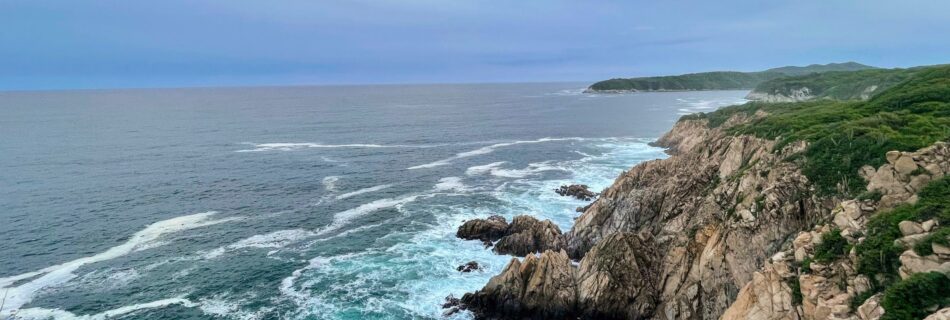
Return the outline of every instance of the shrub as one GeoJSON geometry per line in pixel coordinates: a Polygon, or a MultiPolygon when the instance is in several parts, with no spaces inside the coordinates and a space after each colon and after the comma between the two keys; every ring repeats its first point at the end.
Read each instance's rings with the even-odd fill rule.
{"type": "Polygon", "coordinates": [[[814,256],[816,261],[823,262],[829,262],[847,253],[848,246],[848,242],[841,234],[841,229],[836,228],[826,233],[822,234],[822,242],[816,247],[814,256]]]}
{"type": "Polygon", "coordinates": [[[918,273],[888,288],[884,293],[881,305],[886,310],[881,320],[898,319],[921,319],[929,315],[928,308],[935,306],[941,307],[950,305],[950,278],[941,273],[935,272],[918,273]]]}
{"type": "Polygon", "coordinates": [[[792,302],[794,306],[802,305],[803,297],[800,286],[799,277],[792,277],[794,278],[786,279],[786,284],[790,287],[792,296],[792,302]]]}

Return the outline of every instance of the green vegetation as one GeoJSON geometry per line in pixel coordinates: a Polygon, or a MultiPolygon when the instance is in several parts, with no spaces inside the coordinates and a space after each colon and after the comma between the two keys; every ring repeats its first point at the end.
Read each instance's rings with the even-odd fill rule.
{"type": "Polygon", "coordinates": [[[803,293],[802,295],[799,279],[797,276],[786,280],[787,285],[790,287],[792,295],[792,303],[794,306],[798,306],[802,305],[803,297],[803,293]]]}
{"type": "Polygon", "coordinates": [[[819,64],[814,64],[803,67],[793,66],[779,67],[765,70],[769,72],[776,72],[791,76],[796,76],[834,71],[855,71],[871,69],[876,69],[875,67],[869,66],[854,62],[847,62],[843,63],[831,63],[823,65],[819,64]]]}
{"type": "Polygon", "coordinates": [[[753,92],[769,94],[776,94],[790,96],[793,90],[799,90],[803,88],[808,88],[810,94],[816,98],[825,98],[839,100],[850,100],[865,99],[872,95],[890,88],[899,83],[907,80],[921,68],[913,68],[911,69],[871,69],[856,71],[834,71],[771,79],[763,82],[756,86],[753,92]]]}
{"type": "Polygon", "coordinates": [[[787,66],[758,72],[743,72],[723,71],[696,73],[673,76],[641,77],[637,78],[617,78],[598,82],[590,86],[590,89],[598,91],[620,90],[651,91],[713,90],[744,89],[754,88],[762,82],[783,77],[809,74],[818,72],[839,71],[850,71],[872,69],[872,67],[852,62],[845,63],[834,63],[823,65],[811,65],[804,67],[787,66]]]}
{"type": "Polygon", "coordinates": [[[882,320],[913,319],[922,319],[930,313],[928,309],[935,306],[939,308],[950,305],[950,278],[941,273],[935,272],[915,274],[907,279],[888,288],[884,293],[881,304],[886,311],[881,318],[882,320]]]}
{"type": "Polygon", "coordinates": [[[750,73],[721,71],[719,72],[711,72],[687,74],[674,76],[666,76],[617,79],[612,79],[598,82],[590,86],[590,89],[599,91],[616,90],[661,91],[710,90],[749,89],[767,80],[784,76],[784,74],[768,72],[758,72],[750,73]]]}
{"type": "Polygon", "coordinates": [[[735,114],[751,115],[760,110],[771,115],[728,129],[734,134],[749,134],[765,138],[780,140],[779,147],[795,141],[809,141],[809,146],[796,160],[801,162],[803,172],[818,189],[819,194],[853,196],[864,191],[866,183],[858,174],[859,168],[865,165],[880,166],[885,162],[884,154],[889,150],[911,151],[930,145],[937,141],[950,140],[950,66],[919,68],[912,76],[866,101],[837,101],[825,100],[796,103],[752,103],[724,108],[711,113],[684,116],[682,119],[708,119],[711,127],[718,127],[735,114]]]}
{"type": "Polygon", "coordinates": [[[933,254],[933,249],[932,245],[935,243],[941,245],[950,247],[950,227],[942,227],[937,230],[933,232],[928,236],[916,244],[914,248],[915,252],[922,256],[933,254]]]}
{"type": "Polygon", "coordinates": [[[841,234],[841,230],[836,228],[826,233],[822,234],[822,241],[815,249],[814,260],[822,263],[829,262],[845,255],[850,249],[848,242],[841,234]]]}

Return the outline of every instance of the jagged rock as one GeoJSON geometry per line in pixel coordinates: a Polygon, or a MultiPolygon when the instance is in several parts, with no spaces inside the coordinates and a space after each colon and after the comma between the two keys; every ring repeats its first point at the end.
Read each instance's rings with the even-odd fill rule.
{"type": "Polygon", "coordinates": [[[882,294],[879,293],[872,296],[865,301],[862,305],[858,307],[856,312],[858,316],[861,320],[878,320],[885,312],[883,308],[880,304],[882,294]]]}
{"type": "Polygon", "coordinates": [[[461,272],[466,273],[474,271],[481,269],[480,268],[479,264],[475,261],[471,261],[457,267],[457,271],[461,272]]]}
{"type": "Polygon", "coordinates": [[[950,320],[950,307],[949,307],[937,311],[930,315],[923,319],[926,320],[950,320]]]}
{"type": "Polygon", "coordinates": [[[475,219],[467,221],[460,226],[457,231],[456,236],[463,239],[470,240],[495,241],[499,239],[505,235],[508,229],[508,225],[504,217],[493,215],[485,219],[475,219]]]}
{"type": "Polygon", "coordinates": [[[596,197],[597,194],[589,190],[587,185],[577,184],[572,185],[563,185],[558,188],[554,190],[558,195],[564,196],[568,196],[573,197],[580,200],[589,201],[596,197]]]}
{"type": "MultiPolygon", "coordinates": [[[[735,301],[723,314],[720,320],[738,320],[753,319],[760,320],[799,319],[797,310],[792,302],[792,290],[789,286],[785,276],[792,276],[785,263],[767,263],[762,270],[753,274],[753,279],[741,289],[735,301]]],[[[791,281],[798,281],[793,277],[791,281]]]]}
{"type": "Polygon", "coordinates": [[[533,217],[525,215],[521,215],[514,218],[505,235],[495,245],[493,250],[497,253],[502,254],[510,254],[518,256],[524,256],[530,254],[547,250],[559,250],[565,247],[563,238],[560,230],[554,223],[549,220],[540,221],[533,217]]]}
{"type": "Polygon", "coordinates": [[[906,248],[911,248],[919,242],[923,240],[930,235],[926,233],[920,233],[918,234],[914,234],[902,237],[894,241],[895,245],[902,246],[906,248]]]}
{"type": "Polygon", "coordinates": [[[583,317],[590,319],[646,319],[652,316],[659,295],[658,281],[663,276],[658,268],[658,250],[649,238],[645,240],[634,234],[628,233],[615,233],[603,240],[588,253],[582,261],[577,274],[579,310],[583,317]]]}
{"type": "Polygon", "coordinates": [[[484,288],[474,293],[466,293],[461,300],[462,304],[476,315],[476,319],[494,319],[498,318],[513,319],[563,319],[575,315],[577,296],[573,270],[567,254],[563,250],[558,252],[546,251],[539,258],[533,255],[528,255],[523,262],[514,257],[501,274],[494,276],[484,288]]]}
{"type": "Polygon", "coordinates": [[[924,232],[923,228],[917,222],[911,221],[901,221],[898,225],[901,232],[904,236],[916,235],[924,232]]]}

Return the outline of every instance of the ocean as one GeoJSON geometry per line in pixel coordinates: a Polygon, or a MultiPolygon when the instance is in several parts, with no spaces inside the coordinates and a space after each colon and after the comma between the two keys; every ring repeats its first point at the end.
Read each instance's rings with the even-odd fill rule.
{"type": "MultiPolygon", "coordinates": [[[[586,183],[596,192],[608,186],[623,171],[640,162],[665,157],[663,150],[647,144],[666,132],[681,115],[744,102],[745,91],[662,92],[609,95],[583,93],[584,83],[401,85],[105,90],[0,93],[0,294],[4,297],[0,318],[29,319],[440,319],[445,296],[478,290],[513,258],[493,254],[478,241],[462,241],[453,235],[464,220],[498,214],[510,218],[523,213],[554,221],[566,233],[586,202],[558,196],[552,190],[563,184],[586,183]],[[458,273],[456,266],[475,260],[484,268],[472,273],[458,273]]],[[[458,313],[451,318],[468,319],[470,314],[458,313]]]]}

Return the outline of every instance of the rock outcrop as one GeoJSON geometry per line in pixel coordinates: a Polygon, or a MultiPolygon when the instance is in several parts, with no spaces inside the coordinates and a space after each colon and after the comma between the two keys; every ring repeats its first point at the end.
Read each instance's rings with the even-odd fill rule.
{"type": "Polygon", "coordinates": [[[490,245],[495,241],[493,250],[497,253],[523,256],[548,250],[559,250],[566,246],[560,228],[549,220],[540,221],[533,217],[525,215],[516,216],[509,225],[503,217],[493,215],[486,219],[475,219],[467,221],[458,228],[457,237],[468,240],[481,240],[490,245]]]}
{"type": "Polygon", "coordinates": [[[538,257],[531,255],[527,256],[523,262],[514,257],[501,274],[494,276],[482,290],[464,295],[461,300],[466,309],[473,311],[477,319],[509,318],[514,319],[563,319],[576,315],[576,306],[577,298],[573,267],[566,253],[562,251],[546,251],[538,257]]]}
{"type": "Polygon", "coordinates": [[[568,196],[573,197],[580,200],[589,201],[595,198],[597,194],[589,190],[589,187],[586,185],[572,184],[574,185],[563,185],[553,191],[559,195],[564,196],[568,196]]]}
{"type": "Polygon", "coordinates": [[[789,89],[788,92],[762,92],[754,90],[747,94],[746,99],[751,100],[774,103],[779,102],[798,102],[811,100],[815,98],[808,86],[795,89],[789,89]]]}

